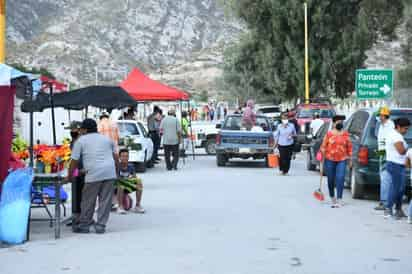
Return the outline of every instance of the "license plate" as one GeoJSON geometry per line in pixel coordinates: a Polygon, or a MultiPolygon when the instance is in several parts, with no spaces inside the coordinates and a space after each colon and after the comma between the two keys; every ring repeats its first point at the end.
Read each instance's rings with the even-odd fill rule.
{"type": "Polygon", "coordinates": [[[250,153],[251,151],[251,149],[249,148],[240,148],[239,151],[239,153],[244,154],[250,153]]]}

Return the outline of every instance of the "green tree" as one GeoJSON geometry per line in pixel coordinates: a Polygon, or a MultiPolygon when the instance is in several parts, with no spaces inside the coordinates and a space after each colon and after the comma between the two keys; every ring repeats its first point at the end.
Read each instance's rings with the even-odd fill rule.
{"type": "Polygon", "coordinates": [[[406,32],[407,37],[406,42],[403,46],[403,57],[406,63],[406,67],[400,70],[397,75],[398,81],[398,87],[403,88],[412,88],[412,1],[408,0],[405,0],[405,16],[406,20],[405,25],[406,32]]]}
{"type": "MultiPolygon", "coordinates": [[[[274,0],[226,0],[225,4],[228,10],[232,12],[246,24],[248,31],[237,44],[226,51],[225,56],[224,79],[237,88],[253,88],[255,93],[273,94],[276,98],[293,99],[300,97],[304,94],[304,13],[302,0],[290,0],[286,1],[274,0]]],[[[403,6],[402,0],[347,0],[343,1],[325,0],[308,0],[309,22],[309,43],[311,90],[312,97],[323,95],[327,96],[334,95],[343,98],[353,91],[354,85],[354,71],[358,68],[362,67],[367,57],[365,52],[372,47],[380,34],[393,38],[395,27],[400,23],[403,6]]]]}

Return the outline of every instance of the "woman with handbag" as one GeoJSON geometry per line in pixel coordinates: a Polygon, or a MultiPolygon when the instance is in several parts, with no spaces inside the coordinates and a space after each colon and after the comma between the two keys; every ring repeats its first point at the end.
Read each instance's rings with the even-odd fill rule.
{"type": "Polygon", "coordinates": [[[287,112],[282,115],[282,123],[278,126],[277,130],[274,135],[275,139],[275,146],[279,151],[280,158],[279,161],[279,167],[281,175],[288,175],[290,168],[294,146],[294,138],[296,135],[296,130],[294,125],[289,122],[287,112]]]}
{"type": "Polygon", "coordinates": [[[343,201],[342,203],[344,184],[345,175],[347,164],[351,169],[352,165],[352,143],[348,132],[343,130],[343,120],[346,119],[342,116],[335,116],[333,119],[333,129],[327,133],[321,146],[321,150],[323,163],[322,164],[327,174],[329,194],[332,201],[332,208],[337,208],[343,206],[343,201]],[[337,200],[335,196],[335,187],[337,194],[337,200]]]}

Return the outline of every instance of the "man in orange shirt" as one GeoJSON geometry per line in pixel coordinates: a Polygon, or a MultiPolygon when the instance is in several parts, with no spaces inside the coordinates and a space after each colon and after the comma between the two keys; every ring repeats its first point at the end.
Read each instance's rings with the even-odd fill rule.
{"type": "Polygon", "coordinates": [[[116,151],[118,151],[119,135],[119,130],[116,124],[117,123],[115,123],[111,121],[108,113],[104,112],[105,113],[102,113],[100,117],[100,121],[98,125],[98,132],[106,136],[112,140],[114,142],[116,151]]]}

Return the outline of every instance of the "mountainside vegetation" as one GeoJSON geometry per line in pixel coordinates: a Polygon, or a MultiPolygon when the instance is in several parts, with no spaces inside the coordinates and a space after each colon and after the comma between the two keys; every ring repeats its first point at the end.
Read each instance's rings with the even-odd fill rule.
{"type": "MultiPolygon", "coordinates": [[[[240,41],[227,49],[225,53],[224,76],[225,85],[244,99],[251,96],[256,97],[269,96],[278,100],[289,100],[303,97],[304,93],[304,9],[302,0],[290,0],[286,1],[272,0],[228,0],[224,3],[228,12],[242,20],[248,28],[248,32],[241,37],[240,41]]],[[[352,93],[354,88],[355,70],[363,67],[367,58],[366,51],[372,47],[379,37],[384,37],[389,40],[396,38],[396,29],[402,21],[404,12],[409,5],[409,1],[395,0],[351,0],[345,1],[323,0],[308,0],[310,79],[311,97],[324,96],[333,96],[344,98],[352,93]]]]}

